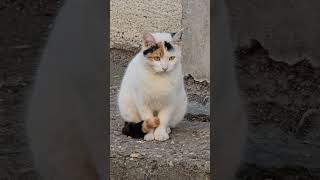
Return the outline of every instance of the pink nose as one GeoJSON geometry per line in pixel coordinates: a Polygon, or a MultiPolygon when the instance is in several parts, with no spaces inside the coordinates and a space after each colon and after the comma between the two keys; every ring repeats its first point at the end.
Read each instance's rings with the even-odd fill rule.
{"type": "Polygon", "coordinates": [[[162,68],[165,72],[168,68],[169,67],[162,67],[162,68]]]}

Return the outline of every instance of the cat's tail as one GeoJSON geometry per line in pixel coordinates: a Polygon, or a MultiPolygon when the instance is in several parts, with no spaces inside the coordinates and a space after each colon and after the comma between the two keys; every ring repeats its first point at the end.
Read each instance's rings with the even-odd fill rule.
{"type": "Polygon", "coordinates": [[[158,127],[160,123],[160,119],[157,117],[153,117],[155,118],[149,119],[144,121],[142,125],[142,130],[144,133],[148,133],[151,130],[158,127]]]}

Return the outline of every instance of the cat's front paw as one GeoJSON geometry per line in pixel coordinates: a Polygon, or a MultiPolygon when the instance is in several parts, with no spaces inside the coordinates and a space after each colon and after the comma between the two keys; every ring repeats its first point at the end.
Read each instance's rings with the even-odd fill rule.
{"type": "Polygon", "coordinates": [[[169,139],[169,136],[166,130],[166,128],[157,128],[154,133],[154,138],[159,141],[164,141],[169,139]]]}
{"type": "Polygon", "coordinates": [[[144,140],[147,141],[151,141],[155,139],[153,132],[152,133],[148,133],[144,136],[144,140]]]}

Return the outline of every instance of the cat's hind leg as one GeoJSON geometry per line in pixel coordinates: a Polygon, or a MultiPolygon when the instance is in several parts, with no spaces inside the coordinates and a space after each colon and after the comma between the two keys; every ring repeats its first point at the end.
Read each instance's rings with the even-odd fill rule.
{"type": "Polygon", "coordinates": [[[172,118],[169,122],[169,134],[171,131],[170,127],[171,128],[173,128],[184,119],[184,116],[187,110],[187,98],[183,98],[185,99],[178,104],[176,108],[173,114],[172,113],[172,118]]]}
{"type": "Polygon", "coordinates": [[[133,100],[129,95],[123,95],[121,92],[119,95],[118,101],[118,105],[121,117],[122,117],[124,121],[129,122],[139,123],[142,120],[139,114],[139,112],[136,106],[136,105],[133,100]]]}

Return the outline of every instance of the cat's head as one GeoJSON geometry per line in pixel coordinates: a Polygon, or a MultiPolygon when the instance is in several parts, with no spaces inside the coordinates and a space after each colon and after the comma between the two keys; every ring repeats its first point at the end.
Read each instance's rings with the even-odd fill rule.
{"type": "Polygon", "coordinates": [[[145,56],[146,64],[149,66],[156,72],[159,73],[163,73],[172,71],[180,61],[181,59],[181,45],[183,29],[178,32],[176,33],[144,33],[143,36],[143,44],[142,51],[144,58],[145,56]]]}

